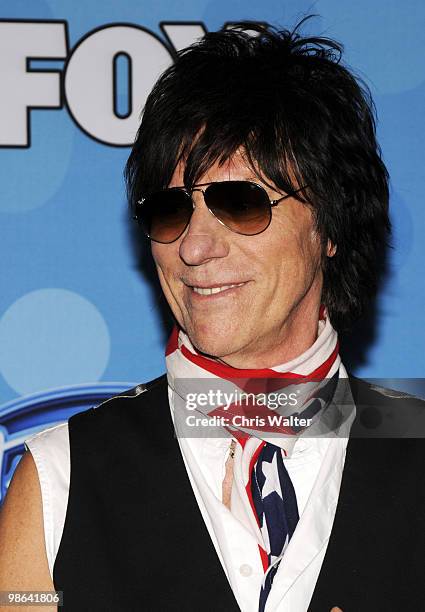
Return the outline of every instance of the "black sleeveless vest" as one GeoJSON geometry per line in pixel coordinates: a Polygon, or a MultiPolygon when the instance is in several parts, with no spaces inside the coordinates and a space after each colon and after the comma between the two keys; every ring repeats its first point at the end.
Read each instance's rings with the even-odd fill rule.
{"type": "MultiPolygon", "coordinates": [[[[175,437],[168,406],[167,383],[164,375],[148,384],[146,392],[138,393],[139,388],[124,396],[117,396],[98,407],[72,416],[69,420],[71,471],[69,497],[63,534],[54,567],[54,586],[63,592],[64,610],[68,612],[129,612],[134,611],[235,612],[239,610],[197,505],[175,437]]],[[[368,405],[379,406],[384,413],[395,407],[407,406],[421,414],[425,412],[419,400],[385,398],[357,379],[350,379],[358,412],[348,444],[341,488],[333,527],[324,560],[308,612],[329,612],[334,605],[346,612],[382,612],[425,609],[423,557],[425,550],[425,445],[421,439],[358,439],[368,427],[368,405]]],[[[287,610],[281,612],[306,612],[301,610],[287,610]]]]}

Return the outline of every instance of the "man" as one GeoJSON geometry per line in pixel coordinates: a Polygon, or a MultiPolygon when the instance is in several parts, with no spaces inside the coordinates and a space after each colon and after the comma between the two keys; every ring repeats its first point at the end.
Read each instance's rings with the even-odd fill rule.
{"type": "Polygon", "coordinates": [[[380,158],[369,94],[339,62],[340,47],[332,41],[243,23],[239,28],[212,33],[179,54],[176,63],[164,73],[150,94],[126,171],[130,201],[136,218],[149,238],[162,289],[177,323],[167,346],[167,375],[111,400],[27,441],[29,450],[17,470],[5,504],[0,531],[3,546],[0,588],[61,590],[66,610],[161,610],[328,611],[420,609],[423,593],[418,560],[423,549],[425,486],[420,474],[425,454],[420,440],[397,440],[413,423],[397,420],[401,408],[413,418],[422,414],[421,401],[401,395],[397,398],[347,376],[338,352],[337,332],[358,316],[377,285],[378,257],[389,233],[387,172],[380,158]],[[119,456],[114,450],[117,430],[122,440],[119,456]]]}

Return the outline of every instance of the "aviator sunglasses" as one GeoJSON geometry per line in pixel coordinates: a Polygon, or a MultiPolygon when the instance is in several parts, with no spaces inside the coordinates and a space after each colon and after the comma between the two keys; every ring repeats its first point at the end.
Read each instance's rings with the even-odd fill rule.
{"type": "Polygon", "coordinates": [[[147,237],[156,242],[167,244],[176,241],[185,231],[189,223],[195,206],[191,195],[196,191],[202,192],[207,209],[220,223],[230,230],[239,234],[251,236],[265,231],[270,224],[272,215],[271,208],[305,188],[303,187],[283,196],[279,199],[271,200],[264,188],[258,184],[250,181],[230,181],[224,181],[199,184],[189,191],[183,187],[174,187],[155,192],[139,200],[136,205],[134,217],[141,226],[147,237]]]}

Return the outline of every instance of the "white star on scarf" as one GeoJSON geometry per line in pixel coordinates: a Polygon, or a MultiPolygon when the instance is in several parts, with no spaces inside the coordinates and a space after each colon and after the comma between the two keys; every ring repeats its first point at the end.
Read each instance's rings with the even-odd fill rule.
{"type": "Polygon", "coordinates": [[[261,493],[263,500],[271,493],[275,492],[283,499],[278,472],[277,459],[277,455],[275,452],[272,462],[270,463],[263,461],[261,468],[263,473],[265,477],[265,482],[261,493]]]}

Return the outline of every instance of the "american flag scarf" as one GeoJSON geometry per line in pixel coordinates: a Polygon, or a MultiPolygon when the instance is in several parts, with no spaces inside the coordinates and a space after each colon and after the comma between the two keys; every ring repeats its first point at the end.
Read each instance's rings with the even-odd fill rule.
{"type": "Polygon", "coordinates": [[[299,519],[297,500],[294,488],[282,458],[282,450],[278,447],[269,443],[264,443],[251,475],[251,491],[253,504],[264,541],[265,550],[268,564],[260,594],[259,607],[259,612],[263,612],[276,573],[287,546],[294,532],[299,519]]]}
{"type": "MultiPolygon", "coordinates": [[[[167,345],[166,356],[168,382],[173,394],[175,426],[180,437],[200,437],[234,436],[243,451],[235,454],[235,462],[240,461],[241,465],[234,464],[234,478],[243,479],[243,488],[251,510],[251,516],[259,531],[259,552],[265,574],[259,598],[259,612],[263,611],[281,560],[292,536],[299,518],[295,491],[284,464],[284,458],[289,457],[298,435],[308,430],[321,432],[322,417],[331,402],[338,381],[340,362],[337,334],[322,308],[322,317],[319,321],[317,341],[308,350],[293,360],[281,365],[258,370],[233,368],[198,353],[183,330],[175,328],[167,345]],[[297,399],[296,405],[281,406],[271,411],[268,406],[238,403],[233,401],[235,390],[257,397],[261,394],[267,398],[282,391],[288,397],[295,392],[297,399]],[[288,418],[294,415],[312,419],[307,427],[288,425],[288,418]],[[195,415],[207,418],[207,424],[194,427],[188,423],[195,415]],[[272,412],[272,416],[281,417],[287,421],[261,421],[262,417],[272,412]],[[207,401],[187,402],[202,393],[207,401]],[[249,417],[248,422],[241,417],[249,417]],[[217,402],[217,396],[223,403],[217,402]]],[[[232,512],[239,519],[237,499],[233,505],[234,486],[232,490],[232,512]]]]}

